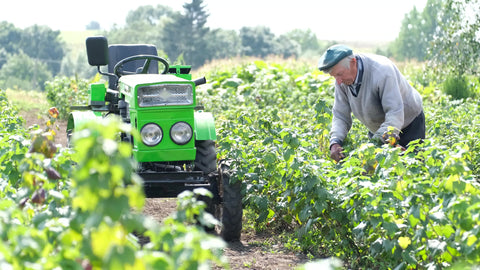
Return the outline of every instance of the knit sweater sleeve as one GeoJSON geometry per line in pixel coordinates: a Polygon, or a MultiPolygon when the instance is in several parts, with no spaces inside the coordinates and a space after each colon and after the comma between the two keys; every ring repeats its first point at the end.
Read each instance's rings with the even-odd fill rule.
{"type": "Polygon", "coordinates": [[[333,110],[332,125],[330,133],[330,145],[337,143],[342,144],[348,133],[352,125],[351,110],[347,97],[346,90],[341,87],[335,82],[335,98],[333,106],[333,110]]]}

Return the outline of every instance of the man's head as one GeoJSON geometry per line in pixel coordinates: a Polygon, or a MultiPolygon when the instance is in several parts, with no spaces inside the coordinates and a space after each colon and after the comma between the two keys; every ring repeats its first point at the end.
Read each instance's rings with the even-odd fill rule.
{"type": "Polygon", "coordinates": [[[322,71],[329,74],[335,78],[338,84],[342,84],[350,85],[354,83],[356,76],[357,71],[356,58],[354,57],[352,49],[344,45],[334,45],[327,49],[327,50],[321,57],[318,64],[318,68],[322,71]]]}

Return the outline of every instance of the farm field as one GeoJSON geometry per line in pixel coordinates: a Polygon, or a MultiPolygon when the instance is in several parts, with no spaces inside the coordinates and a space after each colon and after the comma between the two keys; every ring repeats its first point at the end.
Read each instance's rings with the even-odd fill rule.
{"type": "MultiPolygon", "coordinates": [[[[235,180],[242,181],[244,194],[245,222],[242,246],[226,249],[228,258],[247,256],[230,264],[233,269],[264,268],[267,264],[278,268],[299,266],[305,262],[327,257],[336,257],[349,269],[399,269],[465,267],[480,262],[480,211],[479,156],[480,144],[478,130],[480,123],[478,102],[474,99],[454,100],[440,92],[435,85],[415,86],[423,96],[428,138],[422,143],[405,151],[386,145],[377,145],[367,140],[365,129],[355,121],[346,143],[347,157],[343,163],[335,164],[328,157],[328,135],[333,97],[333,88],[331,79],[318,72],[309,64],[291,62],[266,62],[257,60],[234,65],[212,67],[201,71],[209,83],[198,88],[199,102],[215,115],[218,137],[219,157],[231,160],[235,180]]],[[[42,159],[55,164],[62,175],[69,179],[68,164],[61,151],[60,157],[53,159],[42,159]]],[[[26,176],[11,180],[13,166],[2,158],[2,180],[10,176],[9,183],[23,182],[26,176]]],[[[53,194],[68,192],[55,185],[43,188],[53,194]]],[[[12,137],[13,130],[5,129],[2,140],[18,140],[18,136],[12,137]]],[[[141,197],[134,196],[134,188],[126,196],[137,205],[141,205],[141,197]]],[[[1,149],[22,160],[22,154],[14,154],[11,146],[4,143],[1,149]]],[[[28,205],[32,216],[40,215],[45,208],[28,205]]],[[[100,255],[106,255],[107,245],[104,250],[97,250],[93,257],[101,263],[100,255]]],[[[28,195],[33,195],[37,187],[30,182],[28,195]]],[[[48,203],[59,203],[59,199],[49,197],[48,203]]],[[[29,146],[29,142],[20,140],[24,148],[29,146]]],[[[17,121],[9,118],[8,126],[17,121]]],[[[3,111],[3,117],[9,115],[9,111],[3,111]]],[[[60,111],[64,104],[56,104],[60,111]]],[[[117,161],[126,162],[125,156],[117,161]]],[[[51,248],[43,252],[53,252],[51,248]]]]}
{"type": "MultiPolygon", "coordinates": [[[[241,241],[239,242],[230,243],[224,250],[225,255],[228,259],[229,263],[231,269],[288,269],[296,267],[308,261],[307,256],[298,252],[286,249],[282,244],[280,239],[271,232],[260,233],[256,233],[254,229],[250,227],[243,230],[241,241]]],[[[6,93],[10,102],[19,109],[18,113],[25,121],[22,125],[27,128],[37,125],[41,128],[45,128],[45,124],[48,120],[48,112],[49,105],[45,93],[26,91],[21,90],[17,91],[8,90],[6,93]]],[[[144,205],[143,213],[152,217],[159,222],[161,222],[174,213],[177,206],[177,200],[174,198],[147,198],[144,205]]],[[[66,121],[60,118],[56,123],[57,136],[55,136],[55,143],[65,147],[67,143],[66,138],[66,121]]],[[[215,269],[224,269],[224,267],[217,266],[215,269]]]]}

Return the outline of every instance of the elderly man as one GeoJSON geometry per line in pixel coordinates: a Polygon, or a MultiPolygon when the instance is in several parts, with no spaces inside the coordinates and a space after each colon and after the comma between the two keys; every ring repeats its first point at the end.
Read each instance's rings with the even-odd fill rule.
{"type": "Polygon", "coordinates": [[[344,157],[342,144],[352,124],[351,113],[368,128],[370,138],[380,140],[385,143],[393,137],[405,148],[410,141],[425,138],[425,119],[422,106],[422,99],[419,93],[413,88],[399,71],[392,61],[383,56],[366,54],[353,54],[352,49],[344,45],[333,45],[320,58],[318,66],[319,70],[329,74],[335,78],[335,94],[332,125],[330,133],[330,150],[331,158],[338,162],[344,157]]]}

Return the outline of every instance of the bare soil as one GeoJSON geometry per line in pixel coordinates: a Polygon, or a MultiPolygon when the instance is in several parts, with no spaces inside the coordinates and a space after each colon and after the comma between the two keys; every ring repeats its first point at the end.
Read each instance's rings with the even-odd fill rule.
{"type": "MultiPolygon", "coordinates": [[[[19,113],[25,121],[25,128],[34,127],[32,126],[38,125],[40,129],[45,129],[47,121],[49,120],[46,112],[41,111],[41,112],[37,109],[33,109],[27,112],[21,110],[19,113]]],[[[55,143],[66,147],[67,141],[66,133],[67,121],[63,120],[57,120],[55,123],[57,133],[55,137],[55,143]]]]}
{"type": "MultiPolygon", "coordinates": [[[[224,251],[229,261],[230,269],[263,269],[267,270],[282,269],[293,269],[309,261],[304,254],[296,254],[288,250],[274,237],[266,233],[258,234],[252,231],[242,231],[241,241],[228,243],[228,247],[224,251]]],[[[147,198],[145,204],[144,213],[153,217],[160,222],[174,212],[176,208],[176,198],[147,198]]],[[[48,120],[47,115],[43,112],[32,110],[28,112],[20,112],[26,123],[26,128],[37,124],[42,129],[44,129],[48,120]]],[[[55,124],[57,125],[57,134],[55,137],[55,143],[65,147],[67,142],[66,139],[66,121],[57,120],[55,124]]],[[[217,270],[222,268],[216,267],[217,270]]]]}
{"type": "MultiPolygon", "coordinates": [[[[282,244],[277,241],[275,237],[267,233],[257,234],[252,231],[243,231],[240,242],[230,242],[224,252],[229,261],[230,269],[264,269],[268,270],[285,269],[294,269],[308,261],[307,257],[302,254],[296,254],[284,248],[282,244]]],[[[147,198],[145,206],[144,213],[151,216],[160,221],[167,217],[175,211],[176,207],[176,198],[147,198]]],[[[213,269],[219,270],[224,268],[217,267],[213,269]]]]}

